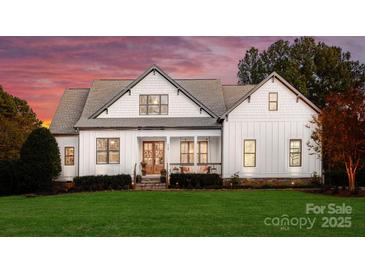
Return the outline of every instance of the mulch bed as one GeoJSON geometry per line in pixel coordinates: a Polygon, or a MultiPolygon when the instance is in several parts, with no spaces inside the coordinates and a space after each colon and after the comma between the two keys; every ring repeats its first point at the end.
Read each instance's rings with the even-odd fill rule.
{"type": "Polygon", "coordinates": [[[365,197],[365,190],[363,189],[358,190],[356,193],[352,193],[350,192],[346,189],[319,189],[313,190],[301,190],[304,192],[319,194],[326,195],[342,197],[365,197]]]}

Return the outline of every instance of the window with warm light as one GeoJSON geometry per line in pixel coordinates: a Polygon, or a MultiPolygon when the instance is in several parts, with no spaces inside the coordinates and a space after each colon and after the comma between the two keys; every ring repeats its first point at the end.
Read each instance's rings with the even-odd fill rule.
{"type": "Polygon", "coordinates": [[[181,141],[180,146],[180,162],[184,164],[193,164],[194,162],[194,142],[192,141],[181,141]]]}
{"type": "Polygon", "coordinates": [[[139,111],[140,115],[167,115],[168,113],[168,95],[140,95],[139,100],[139,111]]]}
{"type": "Polygon", "coordinates": [[[96,163],[99,164],[118,164],[120,161],[120,139],[118,138],[97,138],[96,141],[96,163]]]}
{"type": "Polygon", "coordinates": [[[292,139],[290,140],[289,151],[289,166],[292,167],[300,167],[301,165],[302,159],[302,140],[298,139],[292,139]]]}
{"type": "Polygon", "coordinates": [[[65,166],[73,166],[74,164],[74,147],[65,147],[64,162],[65,166]]]}
{"type": "Polygon", "coordinates": [[[206,141],[199,141],[198,144],[198,161],[200,164],[204,164],[208,163],[208,142],[206,141]]]}
{"type": "Polygon", "coordinates": [[[277,111],[278,109],[278,93],[276,92],[270,92],[269,95],[269,111],[277,111]]]}
{"type": "Polygon", "coordinates": [[[256,165],[256,140],[249,139],[251,140],[244,140],[244,167],[255,167],[256,165]]]}

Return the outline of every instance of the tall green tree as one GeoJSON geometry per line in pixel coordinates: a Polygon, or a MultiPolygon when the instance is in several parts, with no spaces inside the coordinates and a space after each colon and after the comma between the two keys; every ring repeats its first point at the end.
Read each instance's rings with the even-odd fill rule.
{"type": "Polygon", "coordinates": [[[239,61],[237,74],[240,84],[257,84],[274,71],[281,75],[301,92],[315,103],[318,107],[323,107],[325,103],[325,98],[331,91],[342,92],[352,88],[360,88],[364,87],[365,81],[365,65],[351,59],[351,53],[342,51],[341,47],[329,46],[322,42],[316,43],[314,39],[309,37],[296,38],[292,44],[288,41],[280,40],[269,46],[267,50],[260,52],[256,48],[252,48],[247,51],[243,59],[239,61]]]}
{"type": "Polygon", "coordinates": [[[36,116],[36,115],[29,106],[26,101],[20,99],[5,92],[0,85],[0,160],[7,160],[18,159],[21,147],[32,130],[41,126],[41,121],[36,116]]]}

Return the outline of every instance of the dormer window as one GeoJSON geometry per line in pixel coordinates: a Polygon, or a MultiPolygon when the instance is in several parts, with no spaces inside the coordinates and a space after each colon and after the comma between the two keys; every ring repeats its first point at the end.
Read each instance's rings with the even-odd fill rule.
{"type": "Polygon", "coordinates": [[[139,100],[139,111],[140,115],[167,115],[168,113],[168,95],[140,95],[139,100]]]}
{"type": "Polygon", "coordinates": [[[269,92],[269,103],[268,101],[269,107],[269,111],[277,111],[278,109],[278,93],[276,92],[269,92]]]}

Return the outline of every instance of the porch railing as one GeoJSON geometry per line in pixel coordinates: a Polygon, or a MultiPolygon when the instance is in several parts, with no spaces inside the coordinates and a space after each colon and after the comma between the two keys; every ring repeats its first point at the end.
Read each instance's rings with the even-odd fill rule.
{"type": "Polygon", "coordinates": [[[184,163],[169,163],[168,168],[169,173],[212,173],[221,174],[221,163],[198,163],[195,167],[194,164],[188,163],[190,164],[184,163]]]}

